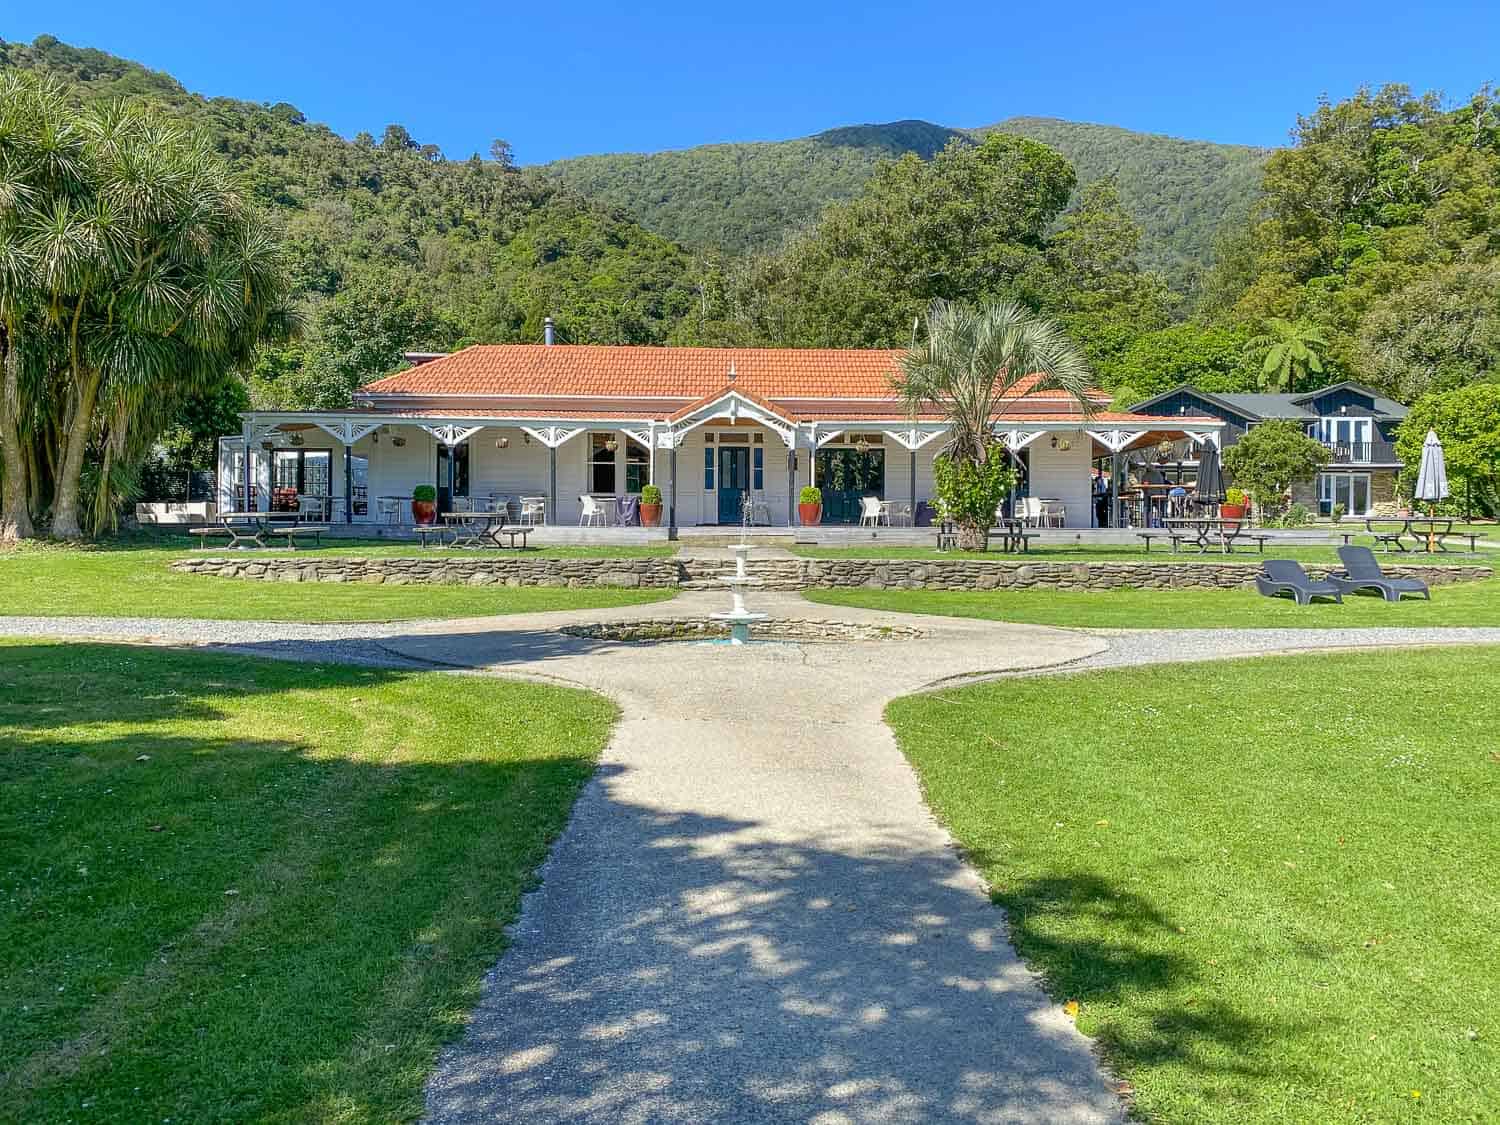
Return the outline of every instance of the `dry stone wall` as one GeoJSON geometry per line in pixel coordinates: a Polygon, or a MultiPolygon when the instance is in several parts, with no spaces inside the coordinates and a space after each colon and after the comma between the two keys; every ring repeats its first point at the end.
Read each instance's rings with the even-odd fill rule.
{"type": "MultiPolygon", "coordinates": [[[[442,555],[399,558],[218,556],[177,560],[171,566],[177,572],[266,581],[384,584],[462,584],[476,586],[522,586],[723,589],[718,577],[733,573],[733,562],[671,557],[613,558],[549,558],[524,554],[472,556],[442,555]]],[[[815,559],[752,560],[749,572],[771,590],[797,590],[815,587],[960,590],[1027,589],[1105,590],[1123,588],[1172,589],[1252,588],[1257,562],[1215,561],[1030,562],[1022,560],[815,559]]],[[[1421,578],[1434,586],[1491,577],[1489,566],[1395,563],[1382,558],[1387,574],[1421,578]]],[[[1336,567],[1309,563],[1308,572],[1319,577],[1336,567]]]]}

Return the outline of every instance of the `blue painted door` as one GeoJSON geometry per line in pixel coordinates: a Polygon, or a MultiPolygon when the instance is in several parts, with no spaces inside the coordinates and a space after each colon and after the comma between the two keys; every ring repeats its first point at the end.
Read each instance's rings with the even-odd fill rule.
{"type": "Polygon", "coordinates": [[[718,474],[718,522],[722,524],[739,524],[742,520],[742,506],[745,493],[749,486],[749,460],[750,450],[746,448],[721,447],[719,451],[718,474]]]}

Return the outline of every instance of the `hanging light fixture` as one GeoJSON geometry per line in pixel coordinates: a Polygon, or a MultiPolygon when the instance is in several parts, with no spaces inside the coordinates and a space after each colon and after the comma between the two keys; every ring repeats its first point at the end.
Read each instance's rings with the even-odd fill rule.
{"type": "Polygon", "coordinates": [[[605,449],[610,453],[614,453],[618,447],[618,441],[611,435],[604,444],[605,449]]]}
{"type": "Polygon", "coordinates": [[[288,443],[294,447],[301,447],[304,443],[303,437],[299,434],[293,433],[288,439],[288,443]]]}
{"type": "Polygon", "coordinates": [[[506,436],[501,436],[496,439],[494,444],[497,449],[504,449],[508,447],[509,443],[509,438],[506,436]]]}
{"type": "Polygon", "coordinates": [[[523,444],[529,446],[532,440],[529,432],[523,432],[523,444]]]}

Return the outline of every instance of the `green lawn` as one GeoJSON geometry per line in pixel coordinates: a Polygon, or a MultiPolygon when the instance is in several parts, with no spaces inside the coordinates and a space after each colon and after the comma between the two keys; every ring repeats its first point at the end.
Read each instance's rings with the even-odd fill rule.
{"type": "Polygon", "coordinates": [[[1500,717],[1500,649],[1448,649],[1374,654],[1305,656],[1007,681],[896,700],[887,715],[931,802],[991,885],[1023,958],[1042,973],[1055,1000],[1077,1002],[1079,1027],[1099,1040],[1116,1073],[1133,1085],[1140,1115],[1158,1121],[1243,1123],[1495,1120],[1500,1077],[1500,976],[1494,963],[1500,911],[1500,763],[1495,734],[1500,717]]]}
{"type": "Polygon", "coordinates": [[[1368,596],[1347,597],[1342,605],[1325,601],[1299,608],[1289,599],[1268,599],[1251,590],[1142,590],[1088,591],[1032,590],[960,591],[848,589],[805,590],[804,596],[815,603],[908,613],[968,617],[1079,628],[1203,628],[1433,626],[1500,626],[1500,578],[1433,587],[1431,602],[1407,599],[1396,605],[1368,596]]]}
{"type": "Polygon", "coordinates": [[[613,706],[589,692],[520,683],[293,664],[139,648],[0,643],[0,1121],[379,1121],[415,1118],[438,1046],[458,1033],[549,841],[559,831],[613,724],[613,706]]]}
{"type": "MultiPolygon", "coordinates": [[[[469,587],[460,585],[390,586],[279,583],[176,574],[167,569],[170,561],[202,552],[133,545],[99,548],[32,547],[0,552],[0,615],[84,615],[318,622],[385,621],[595,608],[654,602],[673,596],[673,590],[572,589],[539,587],[469,587]]],[[[370,546],[295,552],[298,558],[411,554],[416,547],[386,545],[378,551],[370,546]]],[[[641,552],[662,553],[658,548],[614,548],[605,553],[612,557],[641,552]]],[[[550,558],[588,549],[554,548],[545,552],[550,558]]],[[[264,552],[266,558],[283,552],[264,552]]]]}

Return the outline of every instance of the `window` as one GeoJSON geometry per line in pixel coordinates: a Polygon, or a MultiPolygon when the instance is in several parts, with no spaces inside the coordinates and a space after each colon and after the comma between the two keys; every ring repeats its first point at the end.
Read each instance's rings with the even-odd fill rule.
{"type": "Polygon", "coordinates": [[[753,448],[752,454],[753,458],[753,479],[752,488],[758,492],[764,489],[764,447],[758,445],[753,448]]]}
{"type": "Polygon", "coordinates": [[[635,441],[626,441],[626,452],[625,489],[627,493],[638,494],[648,482],[650,467],[648,450],[635,441]]]}
{"type": "Polygon", "coordinates": [[[1319,514],[1330,515],[1335,505],[1342,504],[1347,515],[1363,516],[1369,513],[1371,489],[1369,474],[1325,473],[1318,476],[1319,514]]]}
{"type": "Polygon", "coordinates": [[[617,443],[613,435],[608,433],[591,433],[590,438],[590,453],[589,474],[590,492],[598,494],[614,494],[616,490],[616,468],[615,449],[617,443]]]}
{"type": "MultiPolygon", "coordinates": [[[[714,470],[715,452],[713,444],[705,444],[704,455],[704,491],[710,491],[714,490],[714,470]]],[[[712,437],[706,437],[706,443],[711,443],[712,437]]]]}

